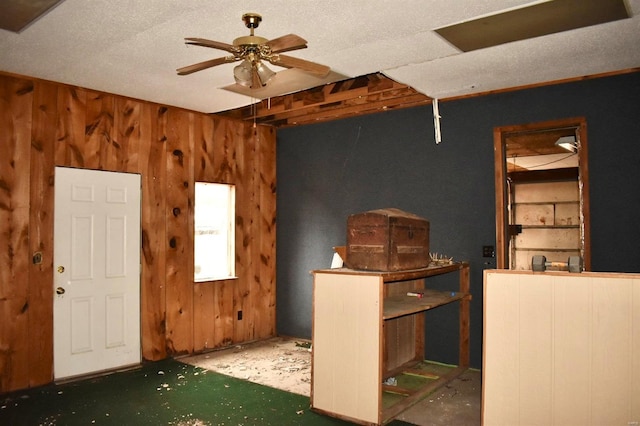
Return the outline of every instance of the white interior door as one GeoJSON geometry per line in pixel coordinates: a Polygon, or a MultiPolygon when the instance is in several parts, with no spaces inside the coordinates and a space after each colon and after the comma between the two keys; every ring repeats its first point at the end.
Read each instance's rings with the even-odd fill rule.
{"type": "Polygon", "coordinates": [[[136,364],[140,361],[140,175],[79,169],[55,167],[54,251],[54,377],[59,379],[136,364]]]}

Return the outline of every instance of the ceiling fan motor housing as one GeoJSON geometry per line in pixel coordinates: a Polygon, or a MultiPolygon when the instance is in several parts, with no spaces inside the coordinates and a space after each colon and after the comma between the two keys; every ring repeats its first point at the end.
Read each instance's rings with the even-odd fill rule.
{"type": "Polygon", "coordinates": [[[233,42],[233,45],[238,47],[243,46],[257,46],[265,44],[269,39],[257,36],[251,35],[249,36],[244,36],[236,38],[233,42]]]}

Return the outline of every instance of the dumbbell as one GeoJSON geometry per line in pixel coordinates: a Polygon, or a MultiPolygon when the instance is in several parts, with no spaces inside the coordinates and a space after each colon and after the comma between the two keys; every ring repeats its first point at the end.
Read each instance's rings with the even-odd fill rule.
{"type": "Polygon", "coordinates": [[[583,268],[583,261],[581,256],[570,256],[567,262],[551,262],[547,261],[545,256],[541,255],[537,255],[532,257],[532,271],[544,271],[548,268],[551,267],[570,271],[568,272],[578,273],[582,272],[583,268]]]}

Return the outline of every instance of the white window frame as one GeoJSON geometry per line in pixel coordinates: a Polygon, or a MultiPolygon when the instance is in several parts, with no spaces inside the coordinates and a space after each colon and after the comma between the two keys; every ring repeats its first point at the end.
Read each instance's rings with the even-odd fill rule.
{"type": "Polygon", "coordinates": [[[201,282],[231,279],[236,278],[235,273],[235,185],[207,182],[196,182],[195,187],[194,218],[194,282],[201,282]]]}

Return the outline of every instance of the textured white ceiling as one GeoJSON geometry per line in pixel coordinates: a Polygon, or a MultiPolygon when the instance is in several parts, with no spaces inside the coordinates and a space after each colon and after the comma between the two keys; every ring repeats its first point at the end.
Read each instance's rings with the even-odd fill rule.
{"type": "Polygon", "coordinates": [[[255,34],[269,39],[293,32],[308,41],[308,48],[287,54],[330,66],[334,72],[349,77],[380,72],[431,97],[444,98],[626,69],[640,67],[640,0],[626,1],[632,18],[464,53],[453,47],[432,30],[437,28],[537,2],[518,0],[327,0],[323,1],[153,0],[65,0],[20,33],[0,30],[0,70],[65,83],[208,113],[236,108],[255,102],[252,97],[221,89],[233,83],[233,64],[226,64],[186,76],[178,76],[175,70],[180,67],[226,55],[223,51],[184,44],[184,37],[199,37],[230,43],[238,36],[249,35],[240,17],[247,12],[261,13],[263,20],[255,34]]]}

